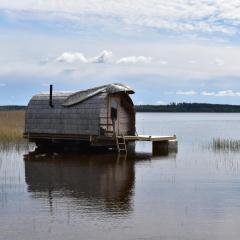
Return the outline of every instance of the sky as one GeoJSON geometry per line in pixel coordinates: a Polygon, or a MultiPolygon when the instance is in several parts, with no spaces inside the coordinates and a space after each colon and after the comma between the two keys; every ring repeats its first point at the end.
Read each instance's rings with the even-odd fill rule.
{"type": "Polygon", "coordinates": [[[136,92],[133,98],[135,104],[167,104],[173,102],[198,102],[234,104],[240,104],[240,0],[234,0],[120,0],[20,0],[0,0],[0,105],[18,104],[17,105],[27,104],[33,94],[48,91],[49,84],[53,84],[56,91],[75,91],[110,83],[121,83],[126,84],[133,88],[136,92]]]}

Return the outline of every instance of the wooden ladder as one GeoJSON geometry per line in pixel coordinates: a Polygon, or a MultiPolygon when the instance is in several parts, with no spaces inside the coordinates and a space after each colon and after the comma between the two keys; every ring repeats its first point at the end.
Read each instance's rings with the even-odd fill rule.
{"type": "Polygon", "coordinates": [[[127,147],[125,139],[123,135],[121,136],[116,136],[116,142],[118,153],[125,152],[126,155],[127,153],[127,147]]]}

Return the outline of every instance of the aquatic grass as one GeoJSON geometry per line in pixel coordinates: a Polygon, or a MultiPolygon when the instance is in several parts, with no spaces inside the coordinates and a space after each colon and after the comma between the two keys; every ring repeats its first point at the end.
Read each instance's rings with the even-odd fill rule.
{"type": "Polygon", "coordinates": [[[214,138],[210,144],[209,147],[215,151],[233,152],[236,152],[240,151],[240,140],[234,139],[230,139],[214,138]]]}
{"type": "Polygon", "coordinates": [[[0,111],[0,150],[4,150],[10,148],[14,148],[17,150],[24,148],[25,150],[28,146],[28,142],[23,138],[24,127],[25,117],[25,111],[0,111]]]}

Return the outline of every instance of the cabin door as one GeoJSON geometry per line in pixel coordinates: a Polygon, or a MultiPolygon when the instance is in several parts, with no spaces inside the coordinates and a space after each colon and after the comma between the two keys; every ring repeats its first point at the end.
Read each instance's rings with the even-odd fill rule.
{"type": "Polygon", "coordinates": [[[119,99],[115,98],[111,98],[110,105],[110,115],[111,121],[113,125],[113,132],[117,134],[115,135],[119,135],[119,115],[118,117],[119,113],[119,99]]]}

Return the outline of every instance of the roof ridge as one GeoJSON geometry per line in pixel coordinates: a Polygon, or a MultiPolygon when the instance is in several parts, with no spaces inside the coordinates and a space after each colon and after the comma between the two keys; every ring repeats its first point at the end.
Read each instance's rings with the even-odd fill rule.
{"type": "Polygon", "coordinates": [[[124,92],[130,94],[134,93],[134,91],[129,87],[125,85],[118,83],[113,83],[111,84],[104,85],[97,87],[88,89],[76,92],[72,94],[66,99],[62,105],[65,106],[71,106],[84,101],[102,92],[107,92],[110,94],[116,93],[119,92],[124,92]]]}

